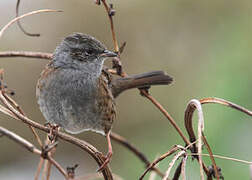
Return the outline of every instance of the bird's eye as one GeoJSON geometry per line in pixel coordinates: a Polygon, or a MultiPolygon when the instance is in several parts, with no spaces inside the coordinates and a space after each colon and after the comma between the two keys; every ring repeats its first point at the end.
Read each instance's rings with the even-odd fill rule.
{"type": "Polygon", "coordinates": [[[94,53],[93,52],[91,49],[87,49],[85,52],[85,55],[88,56],[94,53]]]}

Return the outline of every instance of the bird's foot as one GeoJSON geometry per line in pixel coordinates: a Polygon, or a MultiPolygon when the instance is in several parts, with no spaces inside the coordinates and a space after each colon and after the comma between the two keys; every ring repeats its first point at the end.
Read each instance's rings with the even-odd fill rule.
{"type": "Polygon", "coordinates": [[[97,171],[97,172],[101,172],[108,164],[111,160],[112,158],[112,153],[113,155],[112,151],[109,151],[106,156],[105,159],[105,160],[102,165],[101,165],[97,171]]]}
{"type": "Polygon", "coordinates": [[[59,125],[55,124],[47,123],[44,125],[50,128],[50,132],[48,134],[48,138],[51,142],[55,142],[57,139],[57,134],[56,136],[55,132],[58,133],[60,128],[59,125]]]}

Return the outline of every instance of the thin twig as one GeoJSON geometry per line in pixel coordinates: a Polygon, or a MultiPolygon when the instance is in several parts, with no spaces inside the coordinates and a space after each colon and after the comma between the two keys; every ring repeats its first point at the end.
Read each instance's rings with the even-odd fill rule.
{"type": "Polygon", "coordinates": [[[169,151],[162,155],[154,161],[148,166],[144,172],[140,177],[139,180],[142,180],[149,170],[152,168],[158,163],[178,150],[179,149],[181,149],[185,151],[195,144],[196,143],[198,142],[196,141],[192,143],[191,142],[188,146],[184,147],[179,145],[174,145],[169,151]]]}
{"type": "MultiPolygon", "coordinates": [[[[179,163],[176,169],[172,178],[172,180],[179,180],[180,175],[181,173],[181,169],[183,157],[180,163],[179,163]]],[[[185,154],[186,154],[186,153],[185,152],[185,154]]]]}
{"type": "MultiPolygon", "coordinates": [[[[51,165],[52,165],[49,161],[47,168],[47,180],[51,179],[50,178],[51,170],[51,165]]],[[[55,155],[56,150],[56,146],[52,146],[54,147],[47,153],[51,156],[49,157],[53,157],[54,153],[55,155]]],[[[47,143],[46,142],[47,146],[53,145],[55,143],[55,139],[54,138],[52,142],[50,141],[48,135],[46,139],[47,143]]]]}
{"type": "Polygon", "coordinates": [[[64,169],[60,166],[60,164],[55,161],[51,156],[48,156],[48,159],[50,162],[51,163],[64,175],[67,180],[68,178],[68,176],[64,169]]]}
{"type": "MultiPolygon", "coordinates": [[[[240,160],[240,159],[228,157],[219,155],[214,155],[213,153],[213,157],[221,159],[229,160],[242,163],[252,165],[252,161],[240,160]]],[[[187,155],[193,156],[198,155],[211,157],[210,156],[209,154],[204,154],[194,153],[190,153],[187,155]]]]}
{"type": "Polygon", "coordinates": [[[186,180],[186,174],[185,170],[186,162],[188,157],[187,153],[186,153],[182,160],[181,171],[182,176],[182,180],[186,180]]]}
{"type": "Polygon", "coordinates": [[[38,10],[27,13],[15,18],[8,23],[1,29],[0,34],[0,39],[1,37],[7,28],[17,21],[27,16],[28,16],[40,13],[47,12],[63,12],[59,10],[47,9],[41,9],[43,10],[38,10]]]}
{"type": "Polygon", "coordinates": [[[208,142],[207,141],[205,136],[203,132],[202,133],[202,139],[205,145],[210,156],[210,158],[212,162],[213,167],[215,172],[215,176],[217,180],[221,179],[220,178],[220,175],[219,175],[217,166],[214,158],[213,155],[212,151],[208,142]]]}
{"type": "Polygon", "coordinates": [[[161,161],[175,152],[179,149],[177,146],[173,146],[169,151],[162,155],[150,164],[148,167],[140,177],[139,180],[142,180],[149,170],[155,166],[155,165],[161,161]]]}
{"type": "Polygon", "coordinates": [[[2,51],[4,52],[0,52],[0,57],[23,57],[34,58],[39,59],[37,58],[44,59],[50,59],[48,60],[52,59],[52,54],[50,53],[37,52],[23,51],[2,51]]]}
{"type": "Polygon", "coordinates": [[[104,6],[110,21],[110,26],[112,34],[113,41],[114,45],[115,52],[119,52],[119,48],[115,33],[112,15],[110,15],[110,9],[106,1],[107,0],[101,0],[104,6]]]}
{"type": "MultiPolygon", "coordinates": [[[[198,111],[198,144],[197,142],[198,146],[197,151],[200,155],[202,151],[202,133],[204,130],[204,118],[202,109],[201,104],[198,100],[194,99],[190,101],[187,106],[195,106],[195,107],[198,111]]],[[[198,156],[198,159],[200,167],[200,172],[201,180],[204,180],[203,168],[203,164],[202,157],[200,156],[198,156]]]]}
{"type": "Polygon", "coordinates": [[[169,164],[168,168],[165,174],[165,175],[162,180],[168,180],[168,179],[171,169],[174,165],[177,159],[182,156],[186,153],[184,150],[181,150],[181,151],[177,153],[169,164]]]}
{"type": "MultiPolygon", "coordinates": [[[[17,20],[17,23],[19,27],[23,33],[29,36],[33,36],[37,37],[41,35],[37,33],[30,33],[25,30],[22,26],[19,20],[17,20]]],[[[20,16],[19,15],[19,10],[20,0],[17,0],[16,7],[16,17],[20,16]]]]}
{"type": "Polygon", "coordinates": [[[1,112],[9,116],[14,117],[15,117],[13,113],[9,110],[0,104],[0,112],[1,112]]]}
{"type": "MultiPolygon", "coordinates": [[[[155,180],[157,173],[155,171],[151,171],[150,173],[149,180],[155,180]]],[[[158,168],[159,163],[158,165],[157,163],[156,168],[158,168]]],[[[157,155],[157,157],[155,159],[159,157],[157,155]]]]}
{"type": "Polygon", "coordinates": [[[252,116],[252,111],[249,110],[243,107],[236,104],[220,98],[212,97],[207,97],[209,98],[204,98],[198,101],[202,102],[200,103],[203,104],[212,103],[221,104],[232,108],[242,112],[250,116],[252,116]]]}
{"type": "MultiPolygon", "coordinates": [[[[48,172],[49,170],[50,163],[47,159],[46,161],[45,159],[44,164],[42,175],[42,180],[48,180],[48,179],[50,176],[50,172],[48,172]]],[[[50,142],[49,141],[48,136],[47,136],[44,143],[44,147],[49,146],[50,142]]],[[[50,150],[49,152],[46,153],[50,156],[51,156],[50,150]]]]}
{"type": "Polygon", "coordinates": [[[0,126],[0,133],[3,134],[9,138],[25,148],[29,151],[33,153],[38,154],[40,155],[41,153],[42,152],[38,149],[32,144],[23,138],[12,132],[0,126]]]}
{"type": "Polygon", "coordinates": [[[44,158],[40,157],[40,159],[35,175],[34,180],[38,180],[42,167],[44,162],[44,158]]]}

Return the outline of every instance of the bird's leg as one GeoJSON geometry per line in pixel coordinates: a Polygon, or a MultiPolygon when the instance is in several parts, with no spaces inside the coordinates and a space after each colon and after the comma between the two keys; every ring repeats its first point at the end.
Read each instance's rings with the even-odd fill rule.
{"type": "Polygon", "coordinates": [[[103,170],[103,169],[107,164],[108,166],[108,164],[110,161],[113,153],[112,148],[111,140],[110,136],[111,132],[109,131],[106,136],[107,141],[108,145],[108,152],[105,159],[104,163],[101,165],[97,171],[99,172],[99,171],[103,170]]]}

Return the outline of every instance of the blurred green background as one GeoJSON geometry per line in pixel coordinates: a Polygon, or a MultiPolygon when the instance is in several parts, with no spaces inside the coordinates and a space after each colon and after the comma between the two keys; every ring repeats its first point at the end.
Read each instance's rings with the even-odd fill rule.
{"type": "MultiPolygon", "coordinates": [[[[141,0],[135,1],[110,0],[117,12],[114,20],[117,37],[120,43],[126,41],[127,45],[122,56],[123,68],[130,74],[139,73],[154,70],[164,70],[176,80],[171,86],[152,87],[151,93],[167,110],[175,119],[181,129],[185,132],[183,124],[184,112],[188,101],[194,98],[199,99],[205,97],[219,97],[233,102],[252,110],[252,80],[251,76],[252,70],[252,35],[252,1],[246,0],[237,1],[233,0],[190,1],[186,0],[161,0],[151,1],[141,0]]],[[[16,24],[10,27],[0,39],[0,51],[19,50],[53,52],[56,46],[64,37],[73,32],[81,32],[91,34],[103,42],[112,50],[113,46],[108,19],[102,6],[96,6],[92,0],[27,0],[21,2],[20,14],[39,9],[48,8],[64,10],[64,13],[54,13],[40,14],[28,17],[22,20],[23,27],[30,32],[41,33],[41,37],[37,38],[25,36],[19,29],[16,24]]],[[[118,133],[126,138],[144,153],[151,161],[168,150],[175,144],[185,145],[182,140],[161,113],[146,99],[140,96],[138,90],[132,90],[122,94],[117,100],[118,117],[114,125],[113,131],[118,133]]],[[[205,125],[205,132],[214,154],[228,156],[251,161],[252,118],[246,115],[229,108],[218,105],[204,105],[205,125]]],[[[0,65],[5,71],[5,80],[11,89],[16,91],[15,100],[20,104],[31,119],[41,123],[45,122],[38,108],[35,97],[35,86],[40,73],[47,61],[43,60],[23,58],[0,58],[0,65]]],[[[39,159],[38,157],[30,153],[5,137],[1,137],[0,142],[0,179],[33,179],[39,159]]],[[[65,167],[78,163],[77,175],[85,175],[95,172],[97,165],[88,154],[69,144],[60,141],[55,158],[60,163],[65,167]]],[[[144,170],[144,164],[125,148],[113,142],[114,153],[111,165],[113,172],[126,179],[137,179],[144,170]]],[[[248,165],[216,158],[217,165],[221,167],[225,179],[249,179],[249,169],[248,165]]],[[[0,114],[0,125],[11,130],[33,142],[33,136],[27,127],[22,123],[0,114]]],[[[0,0],[0,24],[1,28],[15,17],[15,9],[16,1],[0,0]]],[[[105,153],[107,149],[105,138],[97,134],[88,132],[77,136],[86,140],[105,153]]],[[[186,171],[188,179],[199,179],[199,167],[196,161],[192,162],[189,158],[186,171]]],[[[159,167],[164,171],[168,168],[170,158],[163,161],[159,167]]],[[[61,175],[53,168],[53,179],[62,179],[61,175]]],[[[204,158],[209,166],[210,162],[208,158],[204,158]]],[[[195,115],[195,125],[197,120],[195,115]]]]}

